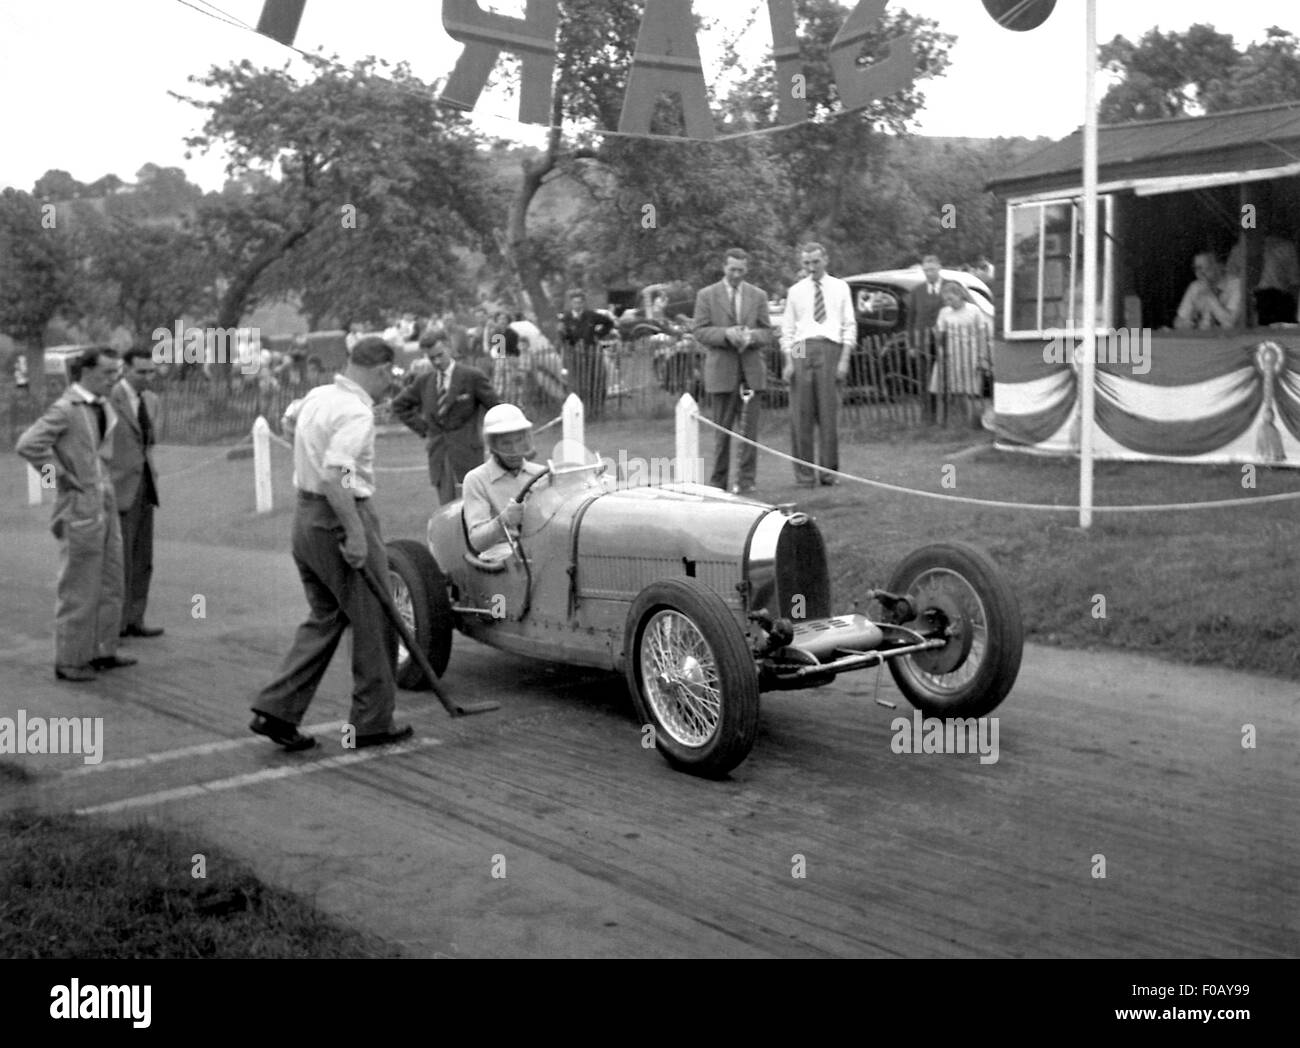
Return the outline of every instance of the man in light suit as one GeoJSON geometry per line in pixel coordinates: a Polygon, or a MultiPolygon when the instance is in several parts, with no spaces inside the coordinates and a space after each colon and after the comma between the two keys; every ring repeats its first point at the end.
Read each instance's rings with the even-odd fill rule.
{"type": "Polygon", "coordinates": [[[123,376],[111,391],[110,402],[119,418],[114,434],[111,473],[121,525],[124,565],[124,600],[120,634],[124,637],[156,637],[164,632],[163,627],[146,627],[144,619],[153,565],[153,511],[159,504],[156,469],[151,458],[159,412],[158,396],[151,390],[157,368],[148,349],[132,348],[123,355],[123,376]]]}
{"type": "Polygon", "coordinates": [[[452,359],[449,339],[440,333],[427,334],[426,352],[434,368],[405,388],[392,402],[393,415],[427,440],[430,478],[441,505],[454,500],[457,486],[462,484],[466,473],[484,462],[484,449],[481,430],[482,413],[500,402],[485,373],[452,359]]]}
{"type": "MultiPolygon", "coordinates": [[[[696,297],[693,321],[693,336],[708,349],[704,371],[704,392],[709,396],[711,421],[731,430],[743,412],[745,424],[742,435],[753,441],[758,436],[759,404],[751,399],[745,410],[742,390],[760,391],[766,388],[764,349],[773,339],[766,291],[743,280],[748,268],[748,253],[735,247],[725,254],[722,280],[701,290],[696,297]]],[[[730,435],[715,431],[715,455],[710,484],[727,490],[730,462],[730,435]]],[[[740,450],[736,494],[747,494],[754,491],[757,465],[757,447],[745,443],[740,450]]]]}
{"type": "Polygon", "coordinates": [[[117,353],[108,347],[92,347],[83,352],[71,365],[72,384],[19,439],[15,450],[57,488],[51,531],[60,543],[60,569],[57,587],[55,651],[55,674],[61,680],[92,681],[99,671],[132,665],[138,660],[117,653],[123,596],[122,541],[109,465],[117,414],[105,398],[116,380],[120,365],[117,353]]]}

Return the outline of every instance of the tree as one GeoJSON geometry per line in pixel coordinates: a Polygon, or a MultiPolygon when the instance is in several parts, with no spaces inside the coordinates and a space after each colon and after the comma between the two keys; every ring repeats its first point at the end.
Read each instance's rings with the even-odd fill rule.
{"type": "Polygon", "coordinates": [[[86,186],[72,177],[69,172],[59,169],[49,169],[36,182],[33,188],[33,196],[38,200],[45,202],[61,202],[85,195],[86,186]]]}
{"type": "Polygon", "coordinates": [[[583,162],[601,160],[601,154],[590,128],[616,129],[635,41],[644,5],[638,0],[560,0],[555,84],[546,147],[541,157],[523,156],[521,163],[521,179],[510,203],[501,253],[515,280],[529,298],[543,326],[553,332],[555,303],[548,303],[542,280],[556,272],[546,264],[549,253],[544,240],[529,234],[529,210],[547,180],[567,176],[581,178],[583,162]],[[563,128],[566,122],[577,128],[572,144],[566,144],[563,128]]]}
{"type": "Polygon", "coordinates": [[[26,351],[29,381],[39,400],[44,383],[43,336],[46,326],[59,310],[72,301],[75,261],[53,212],[43,211],[42,204],[29,194],[12,188],[0,190],[0,330],[9,334],[26,351]],[[45,219],[53,214],[53,226],[45,219]]]}
{"type": "Polygon", "coordinates": [[[284,70],[257,69],[246,60],[191,80],[221,93],[215,100],[184,99],[208,113],[202,133],[187,140],[187,146],[205,151],[221,145],[228,151],[231,182],[222,193],[209,195],[200,208],[199,225],[227,279],[217,314],[217,326],[236,327],[246,312],[268,295],[298,292],[318,303],[326,297],[342,311],[377,305],[394,279],[407,279],[394,294],[403,302],[459,279],[450,245],[476,246],[488,236],[493,207],[475,137],[462,117],[436,107],[429,87],[410,74],[408,67],[365,58],[348,69],[323,56],[305,56],[315,76],[301,83],[284,70]]]}
{"type": "Polygon", "coordinates": [[[1269,29],[1264,43],[1249,45],[1244,52],[1238,50],[1231,36],[1199,22],[1184,32],[1150,30],[1136,43],[1119,35],[1099,48],[1099,58],[1104,68],[1119,78],[1099,103],[1099,118],[1104,123],[1171,118],[1300,99],[1300,55],[1296,36],[1275,26],[1269,29]]]}
{"type": "MultiPolygon", "coordinates": [[[[795,14],[811,122],[769,135],[775,161],[783,167],[788,190],[779,210],[785,217],[779,237],[792,247],[799,241],[815,239],[829,247],[836,270],[853,270],[859,263],[872,234],[873,217],[884,211],[874,203],[882,187],[872,176],[884,172],[883,162],[892,136],[904,135],[925,102],[918,84],[945,71],[955,37],[939,32],[937,22],[890,7],[862,45],[859,61],[882,57],[887,42],[906,33],[912,36],[916,62],[915,80],[908,89],[876,100],[858,112],[842,113],[829,57],[830,45],[850,12],[839,0],[796,0],[795,14]]],[[[774,127],[778,120],[775,66],[769,62],[741,80],[722,102],[733,123],[758,129],[774,127]]]]}

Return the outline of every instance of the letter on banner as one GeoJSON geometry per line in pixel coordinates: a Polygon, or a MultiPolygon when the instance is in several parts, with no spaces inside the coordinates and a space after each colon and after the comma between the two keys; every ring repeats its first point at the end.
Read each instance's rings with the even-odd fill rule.
{"type": "Polygon", "coordinates": [[[292,46],[297,32],[305,4],[305,0],[265,0],[257,27],[258,33],[269,37],[286,46],[292,46]]]}
{"type": "Polygon", "coordinates": [[[773,38],[776,71],[778,106],[778,119],[781,124],[792,124],[804,121],[808,116],[807,105],[805,96],[796,97],[793,92],[793,81],[795,76],[803,73],[800,48],[797,37],[793,0],[768,0],[769,14],[773,38]]]}
{"type": "Polygon", "coordinates": [[[558,0],[527,0],[524,19],[520,19],[482,11],[476,0],[443,0],[443,26],[448,35],[466,45],[440,97],[440,103],[468,111],[472,111],[502,50],[517,54],[522,64],[519,117],[522,122],[549,125],[551,114],[554,70],[557,50],[558,0]]]}
{"type": "Polygon", "coordinates": [[[861,109],[875,100],[905,89],[913,83],[915,72],[915,58],[912,47],[912,37],[906,34],[888,41],[889,56],[868,67],[858,67],[856,60],[865,41],[882,20],[887,0],[860,0],[831,43],[828,55],[844,111],[861,109]]]}
{"type": "Polygon", "coordinates": [[[708,140],[715,138],[692,13],[691,0],[648,0],[639,31],[619,126],[620,133],[649,133],[657,98],[664,93],[676,93],[680,96],[687,137],[708,140]]]}

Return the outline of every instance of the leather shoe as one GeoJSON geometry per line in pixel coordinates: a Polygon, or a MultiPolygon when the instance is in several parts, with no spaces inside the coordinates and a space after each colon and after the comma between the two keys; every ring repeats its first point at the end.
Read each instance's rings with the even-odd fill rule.
{"type": "Polygon", "coordinates": [[[400,728],[396,728],[390,732],[359,735],[355,739],[355,748],[361,748],[382,745],[398,742],[413,736],[414,730],[412,726],[407,725],[400,728]]]}
{"type": "Polygon", "coordinates": [[[95,681],[98,677],[97,672],[90,665],[84,666],[56,666],[55,670],[57,679],[78,682],[95,681]]]}
{"type": "Polygon", "coordinates": [[[136,626],[129,626],[121,630],[119,636],[124,638],[128,637],[145,638],[150,638],[159,636],[164,634],[164,628],[160,627],[149,627],[142,625],[136,626]]]}
{"type": "Polygon", "coordinates": [[[304,750],[314,747],[317,743],[314,737],[300,733],[295,725],[281,719],[254,711],[256,715],[250,725],[250,730],[257,734],[265,736],[291,752],[304,750]]]}
{"type": "Polygon", "coordinates": [[[139,662],[134,656],[115,654],[114,655],[91,659],[90,666],[97,670],[107,670],[132,666],[139,662]]]}

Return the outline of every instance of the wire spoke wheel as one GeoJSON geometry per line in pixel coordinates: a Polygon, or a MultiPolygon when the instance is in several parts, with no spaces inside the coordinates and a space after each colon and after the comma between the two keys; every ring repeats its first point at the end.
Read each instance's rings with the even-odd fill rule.
{"type": "Polygon", "coordinates": [[[669,762],[682,771],[718,778],[742,762],[751,750],[757,731],[759,696],[757,668],[735,614],[716,592],[692,577],[666,579],[644,588],[629,608],[625,633],[625,669],[629,690],[642,724],[652,727],[656,746],[669,762]]]}
{"type": "Polygon", "coordinates": [[[677,611],[665,610],[653,615],[642,636],[641,667],[647,698],[657,719],[673,739],[685,746],[702,746],[712,737],[720,722],[721,704],[716,660],[699,630],[691,620],[677,611]]]}

